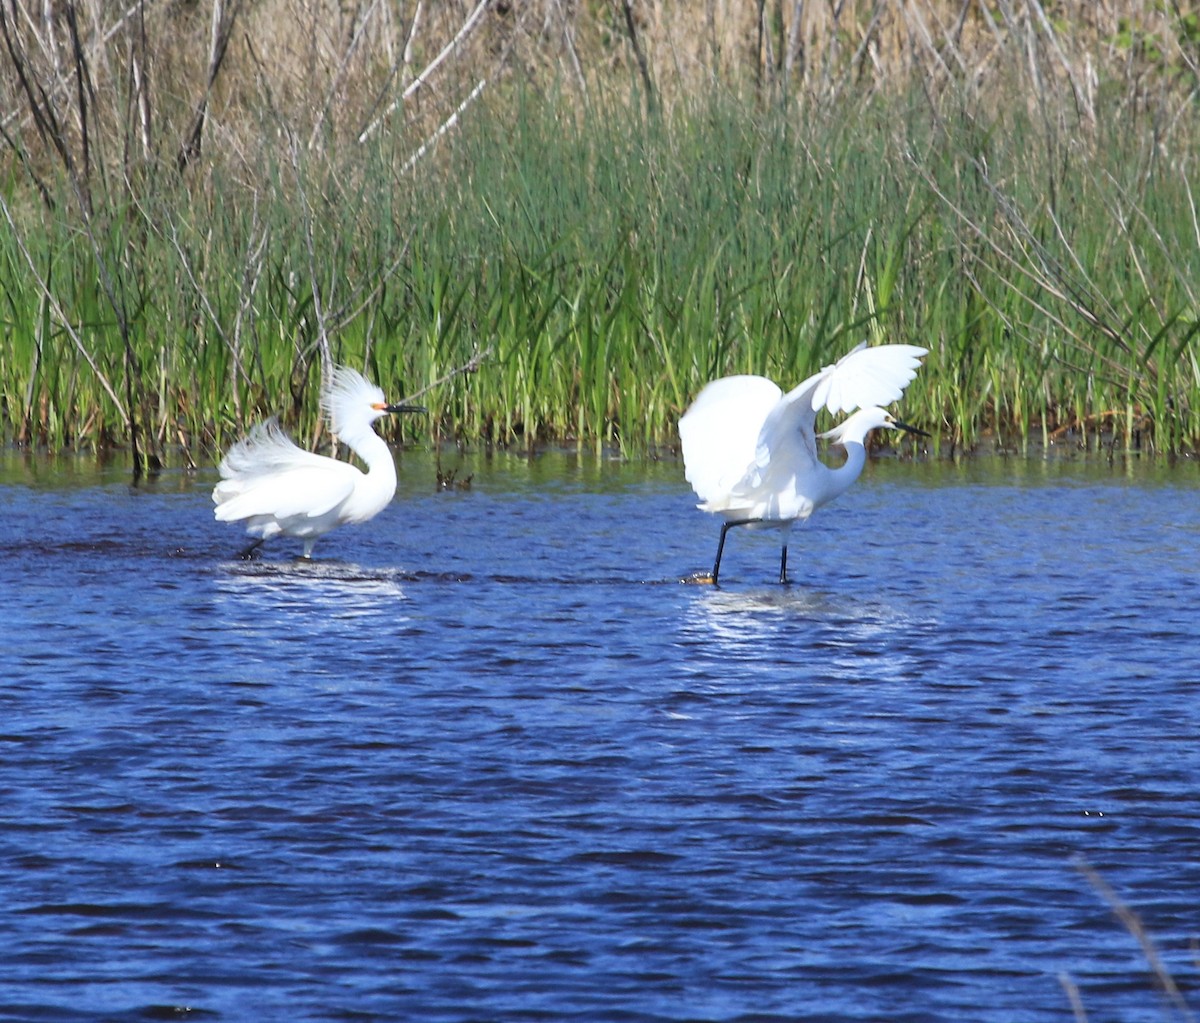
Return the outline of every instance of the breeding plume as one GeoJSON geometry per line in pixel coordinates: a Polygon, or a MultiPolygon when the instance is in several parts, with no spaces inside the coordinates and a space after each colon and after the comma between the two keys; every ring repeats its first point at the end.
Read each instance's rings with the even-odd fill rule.
{"type": "Polygon", "coordinates": [[[247,533],[259,538],[241,553],[247,559],[265,541],[281,534],[303,540],[303,557],[308,559],[318,538],[341,524],[365,522],[379,513],[395,495],[397,477],[392,452],[372,428],[375,421],[386,414],[426,411],[421,406],[387,403],[383,391],[353,369],[335,366],[325,382],[321,401],[331,431],[366,464],[366,472],[347,462],[305,451],[292,442],[274,419],[258,424],[229,450],[218,469],[222,478],[212,493],[217,521],[245,523],[247,533]]]}
{"type": "Polygon", "coordinates": [[[892,417],[882,406],[898,400],[916,373],[926,349],[908,345],[867,346],[864,342],[831,366],[827,366],[784,395],[774,382],[759,376],[739,375],[719,379],[706,385],[678,423],[686,477],[702,501],[698,508],[724,517],[711,580],[717,582],[727,531],[736,526],[780,528],[783,532],[779,582],[787,583],[787,546],[791,526],[848,489],[859,476],[866,462],[865,437],[872,429],[886,428],[928,435],[892,417]],[[815,422],[821,408],[833,413],[854,412],[844,422],[820,436],[846,448],[846,462],[835,469],[817,459],[815,422]]]}

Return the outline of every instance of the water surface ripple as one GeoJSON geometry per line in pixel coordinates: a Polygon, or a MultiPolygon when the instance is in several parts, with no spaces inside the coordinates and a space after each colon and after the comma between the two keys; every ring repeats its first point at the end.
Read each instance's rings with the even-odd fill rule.
{"type": "Polygon", "coordinates": [[[1089,864],[1138,915],[1186,999],[1195,982],[1200,849],[1197,470],[873,464],[860,485],[792,538],[793,586],[777,587],[773,537],[731,533],[720,589],[677,581],[711,563],[717,524],[694,510],[677,465],[604,465],[549,457],[479,460],[470,491],[433,493],[431,465],[406,457],[398,500],[374,523],[327,537],[309,566],[282,543],[256,564],[231,560],[241,535],[210,520],[209,477],[168,476],[136,490],[112,475],[50,485],[10,469],[0,488],[0,573],[6,626],[0,636],[0,1019],[795,1021],[1061,1021],[1073,1018],[1069,985],[1093,1020],[1181,1019],[1157,989],[1144,952],[1079,866],[1089,864]]]}

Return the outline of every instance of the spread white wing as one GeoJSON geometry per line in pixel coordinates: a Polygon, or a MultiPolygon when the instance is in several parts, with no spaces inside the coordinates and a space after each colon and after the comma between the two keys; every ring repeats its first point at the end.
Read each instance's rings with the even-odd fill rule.
{"type": "Polygon", "coordinates": [[[864,407],[885,406],[900,399],[905,389],[915,376],[928,349],[909,345],[885,345],[869,347],[863,342],[833,365],[825,368],[790,392],[785,401],[795,395],[801,398],[810,387],[812,392],[809,402],[814,413],[823,407],[832,413],[849,413],[864,407]]]}
{"type": "Polygon", "coordinates": [[[815,424],[817,413],[823,409],[833,413],[848,413],[864,407],[885,406],[899,399],[918,371],[921,358],[928,353],[924,348],[908,345],[887,345],[870,347],[864,342],[833,364],[824,368],[785,394],[764,423],[759,438],[756,460],[769,463],[781,451],[794,452],[796,434],[803,438],[806,458],[816,461],[815,424]]]}
{"type": "Polygon", "coordinates": [[[927,350],[910,344],[868,347],[865,341],[832,365],[828,365],[785,394],[771,380],[756,376],[729,376],[708,384],[678,423],[687,479],[710,512],[732,507],[745,507],[787,489],[789,482],[802,477],[818,463],[815,436],[816,415],[822,408],[833,413],[852,412],[862,407],[887,405],[899,399],[914,377],[927,350]]]}
{"type": "Polygon", "coordinates": [[[722,378],[708,383],[678,423],[686,478],[703,502],[717,504],[724,500],[741,479],[754,461],[762,426],[782,395],[781,389],[770,380],[759,376],[740,375],[722,378]]]}

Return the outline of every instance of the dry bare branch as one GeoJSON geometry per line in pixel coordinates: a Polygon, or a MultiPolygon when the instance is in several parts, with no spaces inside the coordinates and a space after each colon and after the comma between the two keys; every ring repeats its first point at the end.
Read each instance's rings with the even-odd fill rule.
{"type": "Polygon", "coordinates": [[[1150,967],[1159,986],[1174,1010],[1188,1023],[1192,1023],[1195,1019],[1173,977],[1160,956],[1154,943],[1137,913],[1125,903],[1099,872],[1080,857],[1076,862],[1076,866],[1093,887],[1104,899],[1125,928],[1137,941],[1146,960],[1150,967]]]}
{"type": "Polygon", "coordinates": [[[186,131],[177,156],[177,166],[181,172],[200,156],[204,126],[207,118],[209,102],[227,52],[228,46],[241,6],[241,0],[233,0],[227,9],[222,0],[213,0],[209,54],[205,83],[190,126],[186,131]]]}
{"type": "Polygon", "coordinates": [[[433,74],[442,63],[462,45],[476,27],[492,0],[480,0],[455,35],[388,108],[359,134],[358,139],[360,143],[364,142],[376,133],[384,121],[405,101],[426,85],[433,74]]]}

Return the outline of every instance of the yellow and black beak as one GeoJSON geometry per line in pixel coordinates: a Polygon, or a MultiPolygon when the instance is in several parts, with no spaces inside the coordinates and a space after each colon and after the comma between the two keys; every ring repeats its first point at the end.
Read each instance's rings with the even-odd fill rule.
{"type": "Polygon", "coordinates": [[[412,413],[424,413],[428,411],[426,407],[417,405],[405,404],[393,404],[377,403],[373,407],[379,411],[389,414],[412,413]]]}

